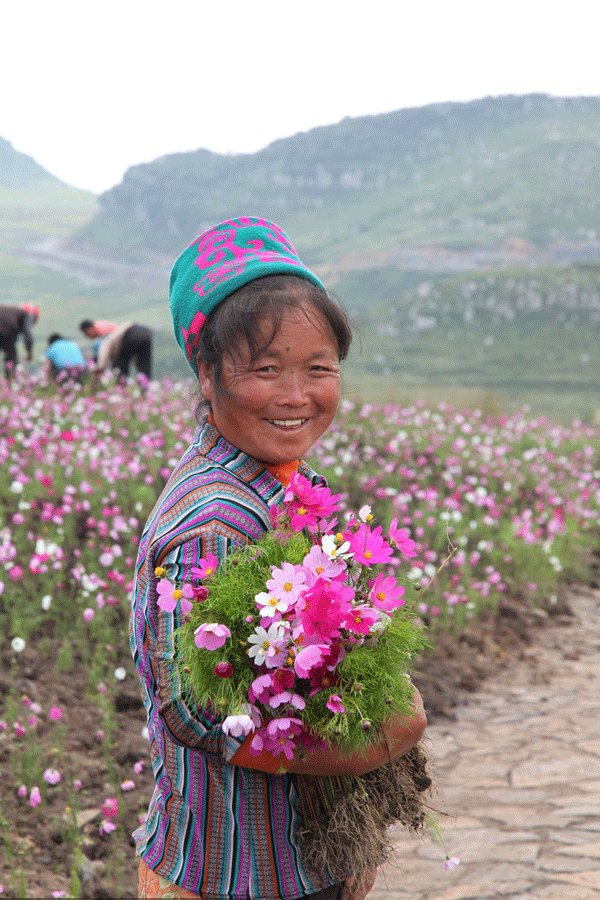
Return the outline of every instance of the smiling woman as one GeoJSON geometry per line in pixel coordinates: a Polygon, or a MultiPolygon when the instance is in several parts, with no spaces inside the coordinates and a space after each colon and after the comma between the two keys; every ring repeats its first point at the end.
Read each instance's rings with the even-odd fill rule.
{"type": "Polygon", "coordinates": [[[140,897],[151,897],[153,879],[160,877],[167,896],[291,900],[305,898],[359,900],[368,890],[370,877],[355,889],[351,870],[344,885],[327,870],[314,871],[303,862],[298,834],[302,824],[297,778],[303,776],[366,772],[407,753],[420,740],[427,721],[417,691],[412,715],[389,718],[379,740],[363,754],[330,746],[293,761],[285,773],[271,754],[250,754],[243,728],[223,728],[224,718],[212,703],[200,709],[184,690],[179,673],[177,631],[182,622],[182,605],[161,596],[160,576],[164,574],[187,589],[208,559],[214,566],[240,546],[257,542],[272,526],[272,511],[280,506],[294,470],[316,486],[326,482],[302,459],[333,421],[340,397],[340,363],[347,355],[352,333],[344,310],[331,298],[318,278],[302,263],[282,229],[264,219],[238,218],[209,229],[184,251],[172,269],[170,299],[175,335],[199,382],[203,400],[199,428],[193,442],[175,468],[143,531],[136,567],[130,634],[145,705],[156,786],[146,818],[134,835],[140,862],[140,897]]]}

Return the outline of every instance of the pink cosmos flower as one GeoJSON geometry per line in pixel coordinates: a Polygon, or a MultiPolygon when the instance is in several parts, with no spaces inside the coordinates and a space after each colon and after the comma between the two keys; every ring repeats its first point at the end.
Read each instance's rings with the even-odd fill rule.
{"type": "Polygon", "coordinates": [[[93,620],[95,616],[95,612],[93,608],[89,607],[83,610],[82,616],[85,622],[89,622],[93,620]]]}
{"type": "Polygon", "coordinates": [[[346,710],[340,697],[335,694],[331,694],[328,699],[326,704],[327,708],[334,713],[344,713],[346,710]]]}
{"type": "Polygon", "coordinates": [[[59,721],[63,716],[63,712],[61,708],[52,706],[50,709],[49,714],[50,719],[54,721],[59,721]]]}
{"type": "Polygon", "coordinates": [[[118,813],[119,809],[118,800],[115,798],[109,797],[104,800],[101,807],[103,815],[108,818],[115,817],[118,813]]]}
{"type": "Polygon", "coordinates": [[[329,649],[327,645],[323,644],[312,644],[301,649],[296,655],[294,659],[294,669],[299,678],[308,678],[312,670],[322,665],[329,649]]]}
{"type": "Polygon", "coordinates": [[[252,703],[257,701],[262,704],[267,703],[272,691],[271,691],[273,683],[273,675],[269,673],[266,673],[254,679],[249,689],[249,697],[252,703]]]}
{"type": "Polygon", "coordinates": [[[320,520],[327,518],[339,510],[338,501],[341,495],[332,495],[330,489],[322,485],[312,485],[308,479],[294,471],[291,477],[289,486],[284,497],[290,518],[291,529],[298,532],[304,528],[314,530],[318,527],[320,520]]]}
{"type": "Polygon", "coordinates": [[[288,562],[284,561],[280,568],[271,565],[271,571],[272,577],[266,583],[266,588],[278,599],[287,603],[288,607],[296,603],[301,592],[305,588],[306,574],[301,566],[295,566],[288,562]]]}
{"type": "Polygon", "coordinates": [[[351,587],[335,582],[328,583],[319,577],[313,587],[307,590],[304,595],[306,605],[304,609],[299,611],[299,617],[306,634],[310,636],[315,635],[322,641],[330,641],[338,636],[346,615],[350,612],[354,592],[351,587]]]}
{"type": "Polygon", "coordinates": [[[23,784],[18,788],[17,792],[18,796],[22,798],[26,796],[27,794],[27,788],[25,784],[23,784]]]}
{"type": "Polygon", "coordinates": [[[57,770],[53,768],[47,768],[43,774],[43,778],[48,784],[53,785],[58,784],[61,780],[61,773],[57,770]]]}
{"type": "Polygon", "coordinates": [[[157,604],[164,612],[173,612],[179,603],[183,616],[187,615],[191,612],[192,606],[191,600],[194,596],[194,589],[190,584],[185,583],[180,587],[174,585],[163,577],[158,583],[157,588],[157,604]]]}
{"type": "Polygon", "coordinates": [[[29,801],[30,805],[34,808],[42,802],[41,794],[39,788],[36,786],[34,786],[31,791],[29,797],[29,801]]]}
{"type": "Polygon", "coordinates": [[[301,710],[305,708],[305,700],[298,694],[287,691],[282,691],[272,696],[268,702],[270,707],[275,708],[284,705],[289,705],[301,710]]]}
{"type": "Polygon", "coordinates": [[[133,765],[133,769],[136,774],[141,774],[143,770],[145,764],[145,760],[139,760],[133,765]]]}
{"type": "Polygon", "coordinates": [[[406,557],[416,557],[416,543],[411,539],[407,530],[402,528],[398,529],[398,518],[396,517],[391,521],[388,533],[389,539],[391,544],[399,549],[406,557]]]}
{"type": "Polygon", "coordinates": [[[303,564],[305,570],[313,576],[312,583],[319,577],[330,580],[342,574],[345,570],[346,566],[342,559],[333,559],[318,545],[314,545],[304,559],[303,564]]]}
{"type": "Polygon", "coordinates": [[[102,822],[99,829],[99,832],[101,835],[108,834],[116,830],[116,824],[110,820],[105,819],[102,822]]]}
{"type": "Polygon", "coordinates": [[[228,627],[222,624],[216,623],[202,623],[194,632],[195,636],[194,641],[197,647],[212,650],[221,648],[225,643],[227,639],[231,637],[231,633],[228,627]]]}
{"type": "Polygon", "coordinates": [[[444,869],[450,871],[456,868],[460,863],[460,859],[457,857],[449,857],[447,856],[444,862],[444,869]]]}
{"type": "Polygon", "coordinates": [[[222,729],[226,734],[238,737],[242,735],[247,736],[254,730],[255,726],[251,716],[247,714],[228,715],[221,724],[222,729]]]}
{"type": "Polygon", "coordinates": [[[367,605],[362,604],[351,608],[348,614],[345,618],[343,624],[346,629],[356,635],[363,636],[368,635],[374,623],[381,619],[378,611],[367,605]]]}
{"type": "Polygon", "coordinates": [[[344,535],[348,541],[353,552],[355,560],[361,564],[368,566],[387,563],[393,558],[393,551],[390,545],[382,536],[382,530],[381,525],[372,530],[368,524],[362,523],[355,533],[350,532],[344,535]]]}
{"type": "Polygon", "coordinates": [[[403,596],[405,592],[404,587],[398,584],[396,580],[393,576],[386,576],[382,573],[378,573],[376,577],[370,584],[370,599],[376,607],[386,612],[390,612],[394,609],[399,608],[405,603],[403,596]]]}
{"type": "Polygon", "coordinates": [[[229,678],[233,675],[233,666],[226,661],[221,661],[216,665],[214,669],[214,673],[220,678],[224,679],[229,678]]]}
{"type": "Polygon", "coordinates": [[[131,779],[127,779],[120,783],[121,791],[127,792],[135,789],[135,782],[131,779]]]}
{"type": "Polygon", "coordinates": [[[212,577],[214,575],[219,564],[218,558],[213,554],[209,552],[204,559],[199,560],[199,567],[191,567],[191,573],[195,578],[204,579],[212,577]]]}

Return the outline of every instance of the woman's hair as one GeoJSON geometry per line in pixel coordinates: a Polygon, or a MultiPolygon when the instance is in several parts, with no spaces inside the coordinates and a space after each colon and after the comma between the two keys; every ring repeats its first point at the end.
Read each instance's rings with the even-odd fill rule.
{"type": "MultiPolygon", "coordinates": [[[[240,345],[245,344],[249,348],[251,363],[270,345],[280,326],[285,311],[309,304],[317,317],[322,318],[329,326],[337,346],[340,361],[347,357],[352,338],[352,329],[349,317],[340,302],[302,277],[291,275],[270,275],[252,281],[239,289],[215,308],[203,325],[197,350],[198,356],[213,367],[213,380],[218,391],[223,389],[222,373],[224,355],[228,354],[234,361],[240,345]],[[266,334],[264,328],[265,319],[271,319],[271,328],[266,334]]],[[[196,410],[198,420],[210,406],[203,398],[196,410]]],[[[311,319],[311,310],[306,310],[307,318],[311,319]]]]}

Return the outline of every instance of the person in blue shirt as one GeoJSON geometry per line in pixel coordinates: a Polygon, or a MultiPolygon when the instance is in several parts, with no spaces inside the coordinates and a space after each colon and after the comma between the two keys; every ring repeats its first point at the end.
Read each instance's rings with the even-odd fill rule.
{"type": "Polygon", "coordinates": [[[81,381],[88,368],[85,358],[80,348],[74,341],[64,338],[60,333],[52,333],[48,339],[48,346],[45,352],[47,371],[49,377],[53,377],[56,381],[71,380],[81,381]]]}

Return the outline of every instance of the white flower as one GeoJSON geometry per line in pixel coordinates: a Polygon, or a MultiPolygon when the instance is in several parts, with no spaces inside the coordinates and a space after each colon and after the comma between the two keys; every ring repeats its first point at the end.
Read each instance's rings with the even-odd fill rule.
{"type": "Polygon", "coordinates": [[[358,512],[358,516],[361,521],[365,523],[370,520],[370,516],[372,519],[372,513],[371,506],[366,504],[360,508],[358,512]]]}
{"type": "Polygon", "coordinates": [[[242,735],[246,736],[254,730],[254,724],[250,715],[244,714],[226,716],[221,727],[226,734],[238,737],[242,735]]]}
{"type": "Polygon", "coordinates": [[[321,540],[321,547],[330,559],[350,559],[354,554],[350,551],[350,543],[347,541],[341,544],[337,543],[335,535],[331,534],[325,534],[321,540]]]}
{"type": "Polygon", "coordinates": [[[49,610],[52,602],[52,598],[50,595],[46,595],[42,598],[41,603],[42,608],[45,612],[49,610]]]}
{"type": "Polygon", "coordinates": [[[20,637],[14,637],[11,642],[11,646],[14,652],[19,653],[25,649],[26,643],[24,639],[20,637]]]}
{"type": "Polygon", "coordinates": [[[127,675],[125,668],[121,667],[117,667],[114,671],[114,676],[117,680],[122,681],[126,679],[127,675]]]}

